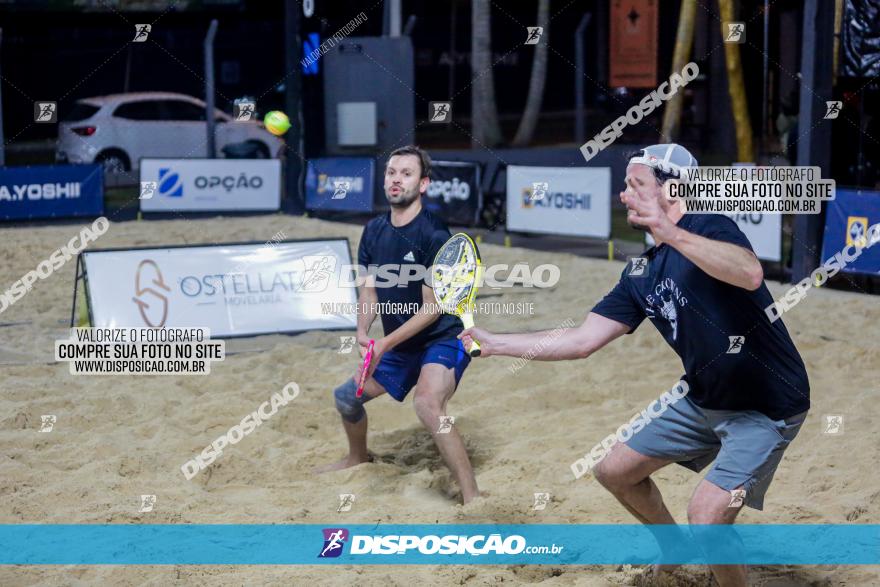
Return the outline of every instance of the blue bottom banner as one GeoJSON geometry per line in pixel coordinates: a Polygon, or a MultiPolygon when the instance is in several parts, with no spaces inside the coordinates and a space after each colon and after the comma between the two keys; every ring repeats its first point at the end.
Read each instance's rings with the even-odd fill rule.
{"type": "Polygon", "coordinates": [[[448,525],[190,525],[186,524],[76,525],[35,524],[31,525],[0,525],[0,565],[190,564],[294,565],[311,564],[555,564],[742,564],[841,565],[880,564],[880,525],[656,525],[553,525],[531,524],[490,525],[486,524],[448,525]]]}

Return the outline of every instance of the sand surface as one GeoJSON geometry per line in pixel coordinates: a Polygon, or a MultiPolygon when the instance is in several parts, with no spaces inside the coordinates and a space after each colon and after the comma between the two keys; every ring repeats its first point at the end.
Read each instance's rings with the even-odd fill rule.
{"type": "MultiPolygon", "coordinates": [[[[346,445],[331,390],[354,372],[356,355],[338,355],[340,332],[312,332],[294,336],[265,336],[227,341],[227,360],[213,365],[210,377],[71,376],[66,364],[53,363],[53,341],[67,336],[75,263],[69,263],[0,315],[0,523],[634,523],[632,517],[589,475],[575,481],[569,464],[675,383],[683,368],[650,323],[586,360],[563,363],[531,362],[512,374],[513,358],[474,360],[449,407],[466,442],[484,497],[464,507],[429,434],[421,426],[411,405],[382,398],[369,404],[371,449],[381,457],[377,462],[315,478],[310,468],[343,456],[346,445]],[[189,482],[178,467],[291,380],[299,383],[302,395],[189,482]],[[138,514],[140,494],[157,494],[155,512],[138,514]],[[357,495],[352,511],[336,514],[340,492],[357,495]],[[532,510],[534,492],[550,492],[552,501],[543,512],[532,510]],[[52,433],[39,433],[41,413],[59,418],[52,433]]],[[[799,435],[786,453],[761,512],[746,509],[739,518],[744,523],[880,523],[880,327],[880,298],[816,288],[784,319],[810,371],[813,407],[799,435]],[[844,414],[844,435],[822,435],[822,414],[844,414]]],[[[0,567],[0,585],[418,585],[544,584],[549,585],[634,585],[644,569],[626,566],[254,567],[211,566],[45,567],[0,567]]],[[[556,262],[561,268],[560,284],[549,290],[483,290],[485,301],[533,302],[534,315],[481,315],[478,323],[496,331],[553,329],[569,318],[580,324],[591,306],[615,283],[623,263],[485,245],[481,249],[485,263],[556,262]]],[[[348,237],[355,248],[361,231],[358,226],[278,215],[254,217],[114,223],[97,248],[267,240],[281,229],[289,238],[348,237]]],[[[75,234],[83,224],[1,229],[0,284],[4,290],[75,234]]],[[[753,585],[880,585],[879,567],[753,567],[753,585]]],[[[700,477],[674,465],[654,475],[675,518],[684,523],[687,501],[700,477]]],[[[710,585],[706,567],[687,567],[677,573],[677,585],[710,585]]],[[[788,286],[769,284],[777,298],[788,286]]]]}

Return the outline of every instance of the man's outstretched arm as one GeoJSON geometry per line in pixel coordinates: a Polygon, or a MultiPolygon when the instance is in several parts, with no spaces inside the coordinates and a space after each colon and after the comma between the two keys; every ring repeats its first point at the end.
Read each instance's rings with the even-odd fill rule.
{"type": "Polygon", "coordinates": [[[473,339],[479,340],[482,350],[481,357],[496,355],[522,357],[527,355],[536,360],[553,361],[585,358],[618,337],[630,331],[631,327],[627,325],[591,312],[579,327],[524,333],[495,334],[477,327],[464,330],[458,337],[464,342],[465,348],[469,349],[473,339]]]}

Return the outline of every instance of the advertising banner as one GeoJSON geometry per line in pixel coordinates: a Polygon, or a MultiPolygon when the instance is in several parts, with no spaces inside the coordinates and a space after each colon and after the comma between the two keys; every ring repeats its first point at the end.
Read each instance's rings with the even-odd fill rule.
{"type": "Polygon", "coordinates": [[[206,211],[272,211],[280,209],[281,184],[281,161],[276,159],[140,159],[141,198],[140,209],[145,212],[206,211]]]}
{"type": "Polygon", "coordinates": [[[210,327],[212,337],[237,336],[324,329],[356,328],[356,288],[345,286],[352,279],[344,273],[351,262],[348,240],[343,239],[312,241],[285,241],[269,244],[243,244],[87,251],[82,254],[87,276],[87,289],[93,327],[210,327]],[[352,308],[348,313],[329,313],[327,307],[352,308]]]}
{"type": "Polygon", "coordinates": [[[87,165],[49,165],[18,167],[0,167],[0,220],[79,217],[84,216],[99,216],[103,214],[103,169],[101,165],[89,164],[87,165]]]}
{"type": "Polygon", "coordinates": [[[831,258],[848,247],[849,256],[853,256],[855,249],[849,247],[855,246],[861,249],[856,259],[848,260],[840,271],[851,273],[860,273],[876,275],[880,272],[880,243],[870,243],[871,235],[868,230],[871,226],[880,223],[880,192],[865,190],[842,189],[838,187],[835,200],[827,202],[826,218],[823,241],[821,262],[831,258]]]}
{"type": "Polygon", "coordinates": [[[352,158],[334,157],[309,160],[305,182],[306,208],[313,211],[371,212],[373,208],[375,161],[370,158],[352,158]]]}
{"type": "Polygon", "coordinates": [[[448,225],[458,225],[471,226],[477,222],[482,204],[481,180],[480,167],[477,163],[464,162],[434,161],[432,165],[432,177],[425,195],[424,204],[433,213],[444,220],[448,225]]]}
{"type": "Polygon", "coordinates": [[[611,183],[611,169],[604,167],[539,167],[507,166],[507,230],[523,232],[609,238],[611,230],[611,210],[610,205],[611,183]]]}

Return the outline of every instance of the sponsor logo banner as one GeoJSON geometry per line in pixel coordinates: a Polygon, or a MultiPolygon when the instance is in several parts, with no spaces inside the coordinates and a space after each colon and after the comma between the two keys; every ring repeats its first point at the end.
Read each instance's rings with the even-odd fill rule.
{"type": "Polygon", "coordinates": [[[86,216],[99,216],[103,214],[103,168],[99,165],[89,164],[87,165],[48,165],[21,167],[0,167],[0,220],[16,219],[55,218],[86,216]]]}
{"type": "Polygon", "coordinates": [[[425,205],[430,211],[444,220],[447,224],[469,226],[476,223],[482,204],[482,194],[480,188],[480,168],[478,164],[463,162],[433,161],[432,166],[432,176],[423,201],[425,205]]]}
{"type": "Polygon", "coordinates": [[[609,238],[611,229],[611,170],[605,167],[541,167],[507,166],[507,227],[509,231],[609,238]]]}
{"type": "Polygon", "coordinates": [[[309,160],[305,179],[306,209],[318,211],[337,211],[370,212],[373,208],[373,200],[375,176],[375,161],[370,158],[320,158],[309,160]]]}
{"type": "Polygon", "coordinates": [[[276,159],[140,159],[140,179],[142,187],[145,182],[155,182],[156,188],[150,197],[140,199],[141,210],[147,212],[192,211],[270,211],[280,209],[281,186],[280,181],[281,163],[276,159]]]}
{"type": "Polygon", "coordinates": [[[83,257],[88,277],[88,295],[95,327],[208,327],[215,337],[339,328],[356,328],[355,315],[328,315],[322,312],[322,304],[330,301],[348,305],[356,302],[356,288],[340,287],[341,271],[351,263],[348,241],[336,240],[159,248],[84,252],[83,257]]]}
{"type": "Polygon", "coordinates": [[[859,257],[839,269],[846,273],[862,273],[876,275],[880,270],[880,247],[869,247],[872,236],[868,229],[880,221],[880,191],[842,189],[838,188],[836,199],[827,203],[826,215],[821,260],[832,259],[836,253],[848,247],[852,250],[857,249],[862,253],[859,257]]]}
{"type": "Polygon", "coordinates": [[[322,564],[484,564],[488,565],[531,564],[575,565],[596,564],[698,564],[827,565],[880,564],[879,526],[870,524],[724,525],[662,525],[649,528],[642,525],[459,524],[417,525],[308,525],[76,524],[0,524],[0,565],[65,564],[322,564]]]}

